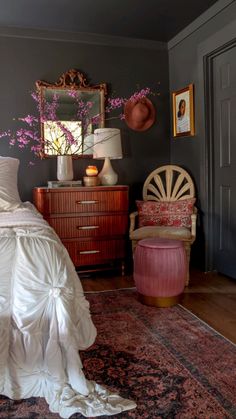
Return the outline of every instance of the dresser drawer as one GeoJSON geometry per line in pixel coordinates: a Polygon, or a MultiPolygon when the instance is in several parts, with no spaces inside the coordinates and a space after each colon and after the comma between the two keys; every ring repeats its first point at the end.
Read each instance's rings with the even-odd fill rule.
{"type": "Polygon", "coordinates": [[[89,191],[82,192],[84,191],[74,192],[67,191],[63,192],[55,192],[50,195],[50,214],[77,213],[109,212],[114,211],[118,212],[123,211],[128,209],[128,195],[126,191],[95,191],[87,192],[89,191]]]}
{"type": "Polygon", "coordinates": [[[73,262],[77,266],[90,265],[104,263],[108,262],[112,260],[120,259],[124,258],[125,254],[125,239],[117,239],[115,240],[104,240],[72,241],[74,242],[63,241],[63,243],[67,249],[73,262]]]}
{"type": "Polygon", "coordinates": [[[33,194],[35,206],[56,232],[67,249],[74,265],[86,270],[86,266],[90,269],[100,270],[105,265],[114,266],[117,259],[121,267],[122,276],[124,273],[124,265],[126,258],[128,231],[128,194],[129,188],[125,185],[112,185],[114,186],[80,187],[74,187],[52,188],[43,187],[35,188],[33,194]]]}
{"type": "Polygon", "coordinates": [[[84,238],[89,237],[114,236],[124,235],[127,232],[128,220],[127,214],[119,215],[115,215],[105,214],[107,215],[91,216],[68,217],[64,217],[52,218],[48,219],[49,224],[53,227],[61,239],[70,238],[84,238]]]}

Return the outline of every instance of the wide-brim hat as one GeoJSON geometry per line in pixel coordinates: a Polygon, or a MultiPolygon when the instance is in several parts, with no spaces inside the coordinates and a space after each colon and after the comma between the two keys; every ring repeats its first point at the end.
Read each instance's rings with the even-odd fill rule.
{"type": "Polygon", "coordinates": [[[154,106],[148,98],[144,97],[140,99],[131,99],[126,102],[124,109],[125,120],[129,128],[130,128],[136,131],[144,131],[150,128],[153,124],[155,120],[156,112],[154,106]]]}

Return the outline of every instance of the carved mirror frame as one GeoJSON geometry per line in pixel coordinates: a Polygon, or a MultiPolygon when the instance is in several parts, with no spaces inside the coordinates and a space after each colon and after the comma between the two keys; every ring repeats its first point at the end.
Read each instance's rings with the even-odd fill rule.
{"type": "MultiPolygon", "coordinates": [[[[90,125],[90,132],[86,132],[86,137],[82,132],[81,137],[81,150],[77,153],[71,152],[67,154],[73,154],[73,157],[90,157],[92,154],[91,146],[88,148],[89,140],[89,134],[92,134],[94,128],[104,127],[105,113],[105,97],[107,93],[107,87],[105,83],[101,83],[96,85],[90,85],[87,81],[83,73],[75,69],[71,69],[63,74],[59,77],[58,82],[52,83],[41,80],[37,80],[35,84],[39,95],[39,107],[41,119],[41,135],[43,146],[43,157],[50,157],[59,155],[61,153],[54,151],[49,151],[48,142],[48,138],[46,138],[49,123],[55,124],[55,121],[50,121],[50,117],[45,119],[44,113],[48,102],[51,103],[56,94],[58,98],[58,107],[64,109],[63,107],[67,106],[67,112],[70,108],[70,112],[74,111],[73,106],[75,107],[75,98],[73,102],[74,91],[77,98],[79,97],[83,101],[91,101],[95,104],[90,116],[93,117],[96,113],[99,114],[99,119],[94,126],[90,125]],[[88,144],[85,144],[88,138],[88,144]]],[[[62,117],[62,121],[69,126],[75,126],[76,122],[81,125],[81,121],[77,120],[74,115],[71,119],[62,117]]],[[[60,116],[57,120],[61,121],[60,116]]]]}

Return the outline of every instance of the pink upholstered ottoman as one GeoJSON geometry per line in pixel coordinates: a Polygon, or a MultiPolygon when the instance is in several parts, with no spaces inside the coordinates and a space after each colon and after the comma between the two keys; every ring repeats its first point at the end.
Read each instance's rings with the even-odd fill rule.
{"type": "Polygon", "coordinates": [[[140,301],[148,305],[162,307],[168,307],[178,303],[185,286],[185,281],[187,270],[186,252],[182,242],[178,240],[173,240],[161,238],[152,238],[139,241],[136,248],[134,256],[134,278],[140,301]]]}

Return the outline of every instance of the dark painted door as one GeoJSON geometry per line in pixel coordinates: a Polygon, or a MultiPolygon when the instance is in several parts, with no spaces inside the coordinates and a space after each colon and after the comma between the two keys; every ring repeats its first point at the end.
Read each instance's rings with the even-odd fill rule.
{"type": "Polygon", "coordinates": [[[236,45],[228,50],[213,58],[213,106],[214,122],[213,133],[214,139],[213,143],[214,153],[213,166],[214,202],[214,268],[218,271],[231,277],[236,278],[236,45]]]}

